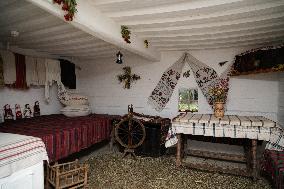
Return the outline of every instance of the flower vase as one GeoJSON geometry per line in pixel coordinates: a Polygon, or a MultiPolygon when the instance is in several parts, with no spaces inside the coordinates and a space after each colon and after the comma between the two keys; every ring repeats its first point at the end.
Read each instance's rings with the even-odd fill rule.
{"type": "Polygon", "coordinates": [[[223,118],[224,116],[224,111],[225,113],[224,108],[224,102],[215,102],[214,105],[214,113],[215,117],[219,118],[223,118]]]}

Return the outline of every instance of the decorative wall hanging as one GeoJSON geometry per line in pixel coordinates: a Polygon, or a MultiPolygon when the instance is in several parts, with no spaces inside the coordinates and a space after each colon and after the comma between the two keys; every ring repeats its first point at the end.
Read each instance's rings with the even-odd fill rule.
{"type": "Polygon", "coordinates": [[[22,113],[21,108],[19,104],[15,104],[15,108],[16,120],[21,119],[22,119],[22,113]]]}
{"type": "Polygon", "coordinates": [[[33,116],[36,117],[41,115],[40,112],[39,101],[35,101],[34,108],[33,116]]]}
{"type": "Polygon", "coordinates": [[[124,82],[124,88],[126,89],[130,89],[131,85],[133,82],[138,80],[141,79],[140,76],[131,73],[131,67],[127,66],[128,67],[123,67],[124,73],[125,74],[117,75],[117,77],[120,83],[123,82],[124,82]]]}
{"type": "Polygon", "coordinates": [[[118,64],[122,64],[123,63],[122,59],[123,55],[120,51],[116,54],[117,59],[116,62],[118,64]]]}
{"type": "Polygon", "coordinates": [[[25,118],[31,118],[32,116],[32,112],[30,108],[30,105],[29,104],[25,104],[24,113],[23,111],[24,117],[25,118]]]}
{"type": "Polygon", "coordinates": [[[163,110],[169,100],[178,81],[185,63],[186,53],[182,56],[182,57],[166,70],[163,74],[160,80],[155,88],[152,92],[148,99],[148,104],[149,104],[155,108],[155,110],[159,112],[163,110]]]}
{"type": "Polygon", "coordinates": [[[27,88],[26,77],[26,71],[25,56],[20,54],[17,54],[16,52],[15,56],[16,72],[16,80],[14,84],[13,85],[14,88],[21,89],[27,89],[28,87],[27,88]]]}
{"type": "Polygon", "coordinates": [[[76,0],[53,0],[53,3],[57,3],[59,5],[63,4],[62,5],[62,10],[66,11],[68,13],[64,15],[65,20],[68,21],[72,21],[74,16],[77,11],[76,7],[77,5],[76,0]]]}
{"type": "Polygon", "coordinates": [[[127,43],[131,43],[130,38],[131,31],[128,30],[130,29],[126,26],[122,25],[121,28],[121,33],[122,37],[125,41],[127,43]]]}
{"type": "Polygon", "coordinates": [[[8,51],[0,50],[0,52],[3,62],[3,67],[4,83],[7,85],[11,85],[15,83],[16,79],[16,72],[15,55],[10,51],[8,51]]]}
{"type": "Polygon", "coordinates": [[[0,55],[0,89],[2,86],[3,88],[5,84],[4,83],[4,77],[3,72],[4,74],[3,64],[3,60],[1,54],[0,55]]]}
{"type": "Polygon", "coordinates": [[[45,62],[46,74],[45,91],[45,99],[48,103],[50,101],[49,92],[49,87],[53,85],[54,82],[60,82],[61,84],[61,75],[60,62],[57,60],[50,59],[46,59],[45,62]]]}
{"type": "Polygon", "coordinates": [[[159,112],[163,110],[170,98],[175,87],[177,83],[185,63],[186,61],[189,65],[194,75],[196,81],[207,101],[213,109],[214,99],[209,91],[215,87],[221,87],[225,89],[225,98],[224,103],[226,103],[227,93],[229,88],[228,84],[229,80],[229,76],[231,69],[229,65],[225,72],[223,72],[219,77],[214,69],[208,66],[197,59],[188,53],[184,53],[182,57],[175,63],[164,72],[160,80],[148,99],[148,103],[154,107],[159,112]]]}
{"type": "Polygon", "coordinates": [[[146,48],[150,47],[149,46],[149,44],[148,40],[144,40],[145,49],[146,48]]]}
{"type": "Polygon", "coordinates": [[[13,120],[14,115],[13,114],[12,109],[11,109],[9,104],[6,104],[4,107],[4,121],[13,120]]]}

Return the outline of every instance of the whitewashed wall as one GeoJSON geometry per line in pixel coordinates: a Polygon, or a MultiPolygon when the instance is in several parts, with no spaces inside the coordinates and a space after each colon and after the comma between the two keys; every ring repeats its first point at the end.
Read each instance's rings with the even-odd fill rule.
{"type": "Polygon", "coordinates": [[[35,88],[31,88],[27,90],[20,90],[5,88],[0,89],[0,107],[1,117],[3,114],[3,106],[6,104],[10,104],[11,108],[13,108],[13,113],[15,104],[20,104],[22,109],[24,109],[24,105],[29,103],[31,108],[33,112],[34,101],[39,101],[40,103],[41,114],[44,115],[60,113],[60,108],[61,110],[62,106],[57,98],[57,89],[56,85],[53,85],[50,89],[50,97],[51,99],[49,104],[47,104],[44,98],[44,87],[35,88]]]}
{"type": "MultiPolygon", "coordinates": [[[[76,64],[81,66],[82,70],[78,74],[78,91],[88,96],[94,113],[124,114],[127,113],[127,104],[134,104],[134,111],[152,115],[158,115],[172,118],[178,114],[178,88],[183,87],[198,87],[192,75],[188,78],[181,78],[173,94],[171,99],[164,110],[160,114],[147,104],[147,98],[158,82],[163,72],[179,58],[183,52],[164,52],[160,62],[148,62],[138,57],[130,57],[124,56],[124,62],[121,66],[115,63],[115,56],[107,59],[100,59],[93,61],[76,62],[76,64]],[[123,66],[131,66],[133,73],[140,75],[142,79],[137,81],[130,89],[123,89],[123,85],[118,82],[116,75],[122,73],[123,66]]],[[[268,78],[262,79],[240,78],[236,77],[231,79],[231,88],[229,92],[229,98],[227,106],[227,114],[263,115],[277,121],[278,101],[278,81],[270,78],[270,76],[265,76],[268,78]]],[[[243,52],[246,49],[234,48],[234,49],[195,51],[189,52],[203,62],[213,67],[219,74],[225,70],[226,66],[220,67],[217,63],[223,61],[227,61],[232,62],[236,54],[243,52]]],[[[199,90],[199,113],[208,113],[213,112],[199,90]]],[[[183,71],[187,71],[190,67],[186,66],[183,71]]]]}

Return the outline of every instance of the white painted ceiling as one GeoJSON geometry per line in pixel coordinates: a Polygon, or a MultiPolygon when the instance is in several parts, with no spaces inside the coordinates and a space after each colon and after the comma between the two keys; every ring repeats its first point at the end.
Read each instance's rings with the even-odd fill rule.
{"type": "Polygon", "coordinates": [[[113,19],[120,24],[129,26],[133,32],[142,38],[149,40],[150,44],[161,50],[185,50],[200,49],[223,48],[241,46],[259,46],[283,43],[284,37],[284,0],[89,0],[92,5],[100,10],[107,16],[113,19]]]}
{"type": "MultiPolygon", "coordinates": [[[[224,48],[244,46],[263,46],[284,43],[284,0],[83,0],[89,5],[120,25],[125,25],[129,27],[133,34],[142,40],[147,39],[151,46],[161,51],[168,51],[224,48]]],[[[0,0],[0,40],[4,45],[8,40],[11,45],[26,49],[30,49],[54,55],[68,57],[89,58],[106,57],[113,56],[119,49],[123,48],[116,43],[106,42],[99,36],[92,35],[49,13],[35,5],[25,0],[12,0],[6,1],[0,0]],[[10,35],[10,30],[16,30],[20,32],[19,37],[13,39],[10,35]]],[[[127,54],[131,52],[123,51],[127,54]]]]}
{"type": "Polygon", "coordinates": [[[8,41],[11,47],[16,46],[19,48],[36,50],[38,52],[57,56],[73,58],[73,57],[80,58],[92,58],[114,56],[119,48],[113,45],[91,35],[76,28],[70,24],[55,16],[24,0],[10,0],[6,1],[0,0],[0,42],[4,43],[5,48],[8,41]],[[10,32],[14,30],[20,32],[19,36],[15,38],[11,37],[10,32]]]}

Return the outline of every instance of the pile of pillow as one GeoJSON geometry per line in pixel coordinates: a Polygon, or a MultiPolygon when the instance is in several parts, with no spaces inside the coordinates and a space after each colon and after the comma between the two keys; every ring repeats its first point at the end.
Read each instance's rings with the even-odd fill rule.
{"type": "Polygon", "coordinates": [[[88,98],[84,96],[77,94],[70,94],[68,99],[61,99],[60,102],[66,106],[62,110],[61,108],[61,113],[68,117],[85,116],[90,114],[91,112],[91,110],[89,106],[88,98]]]}

